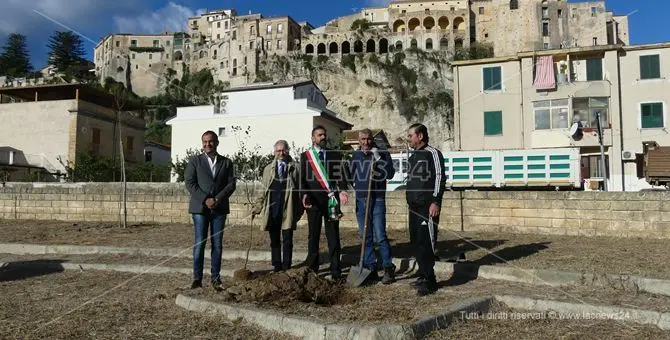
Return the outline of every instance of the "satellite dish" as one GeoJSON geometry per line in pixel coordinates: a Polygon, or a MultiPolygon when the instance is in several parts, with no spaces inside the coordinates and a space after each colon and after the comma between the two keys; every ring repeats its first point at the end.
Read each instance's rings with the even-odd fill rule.
{"type": "Polygon", "coordinates": [[[583,134],[581,123],[582,122],[576,122],[574,123],[573,123],[569,130],[569,133],[571,137],[575,140],[579,140],[582,138],[583,134]]]}

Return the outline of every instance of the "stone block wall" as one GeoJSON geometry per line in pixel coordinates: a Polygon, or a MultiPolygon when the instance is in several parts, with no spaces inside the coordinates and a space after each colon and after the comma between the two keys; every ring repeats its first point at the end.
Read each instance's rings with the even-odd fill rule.
{"type": "MultiPolygon", "coordinates": [[[[629,193],[617,192],[536,192],[528,191],[506,192],[473,192],[446,192],[443,201],[440,228],[458,231],[473,231],[526,233],[566,235],[670,238],[670,194],[663,192],[629,193]]],[[[24,220],[98,221],[117,222],[119,217],[121,202],[121,185],[109,183],[69,184],[27,184],[9,183],[0,188],[0,218],[24,220]]],[[[127,203],[128,221],[132,223],[192,223],[187,211],[189,195],[182,183],[129,183],[127,187],[127,203]]],[[[228,220],[230,224],[247,224],[250,220],[248,201],[254,199],[258,187],[241,183],[231,198],[231,213],[228,220]]],[[[404,229],[407,225],[407,209],[403,192],[394,192],[387,195],[387,224],[390,229],[404,229]]],[[[343,206],[344,218],[340,225],[345,228],[357,227],[355,220],[354,204],[343,206]]]]}

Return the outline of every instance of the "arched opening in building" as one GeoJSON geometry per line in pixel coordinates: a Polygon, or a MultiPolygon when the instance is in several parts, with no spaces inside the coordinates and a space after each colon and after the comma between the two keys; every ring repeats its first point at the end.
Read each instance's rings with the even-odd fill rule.
{"type": "Polygon", "coordinates": [[[390,45],[388,48],[390,53],[391,53],[395,52],[395,47],[394,45],[390,45]]]}
{"type": "Polygon", "coordinates": [[[324,43],[320,43],[317,47],[317,54],[325,54],[326,52],[326,47],[324,43]]]}
{"type": "Polygon", "coordinates": [[[419,19],[415,18],[413,18],[409,20],[408,24],[408,28],[410,32],[415,30],[421,24],[419,19]]]}
{"type": "Polygon", "coordinates": [[[217,50],[215,50],[214,49],[212,58],[215,59],[217,58],[217,50]]]}
{"type": "Polygon", "coordinates": [[[460,49],[463,48],[463,40],[461,39],[456,39],[455,42],[455,47],[456,49],[460,49]]]}
{"type": "Polygon", "coordinates": [[[339,47],[337,43],[335,42],[331,42],[329,46],[329,53],[332,54],[337,54],[338,52],[339,47]]]}
{"type": "Polygon", "coordinates": [[[306,46],[305,53],[308,54],[313,54],[314,52],[314,46],[311,44],[307,44],[306,46]]]}
{"type": "Polygon", "coordinates": [[[405,22],[402,20],[396,20],[393,24],[393,32],[402,32],[406,30],[405,22]]]}
{"type": "Polygon", "coordinates": [[[433,42],[431,38],[427,38],[429,39],[426,39],[425,44],[425,50],[432,50],[433,48],[433,42]]]}
{"type": "Polygon", "coordinates": [[[440,29],[444,30],[448,29],[449,25],[449,19],[445,16],[443,16],[438,19],[438,25],[440,28],[440,29]]]}
{"type": "Polygon", "coordinates": [[[382,54],[388,53],[389,49],[388,42],[388,40],[384,38],[382,38],[379,42],[379,53],[382,54]]]}
{"type": "Polygon", "coordinates": [[[449,45],[449,43],[448,39],[443,37],[443,38],[440,39],[440,50],[447,50],[449,45]]]}
{"type": "Polygon", "coordinates": [[[423,22],[423,25],[426,30],[430,30],[430,29],[434,28],[435,24],[435,20],[431,17],[426,17],[423,22]]]}
{"type": "Polygon", "coordinates": [[[342,54],[349,54],[350,52],[350,43],[348,41],[344,41],[341,48],[342,54]]]}
{"type": "Polygon", "coordinates": [[[205,57],[205,51],[203,50],[202,49],[199,53],[199,58],[201,58],[201,59],[205,57]]]}
{"type": "Polygon", "coordinates": [[[183,59],[183,55],[181,51],[175,51],[174,54],[174,60],[177,61],[181,61],[183,59]]]}
{"type": "Polygon", "coordinates": [[[374,53],[376,50],[375,46],[375,42],[373,39],[369,39],[367,42],[366,47],[366,52],[369,53],[374,53]]]}
{"type": "Polygon", "coordinates": [[[456,17],[454,20],[453,25],[453,29],[459,31],[465,31],[465,20],[461,17],[456,17]]]}
{"type": "Polygon", "coordinates": [[[412,39],[410,43],[410,48],[414,49],[418,48],[418,43],[416,39],[412,39]]]}
{"type": "Polygon", "coordinates": [[[395,49],[397,52],[402,51],[403,47],[402,41],[397,41],[395,44],[395,49]]]}
{"type": "Polygon", "coordinates": [[[363,51],[363,45],[362,41],[358,40],[357,39],[354,43],[354,52],[357,53],[362,53],[363,51]]]}

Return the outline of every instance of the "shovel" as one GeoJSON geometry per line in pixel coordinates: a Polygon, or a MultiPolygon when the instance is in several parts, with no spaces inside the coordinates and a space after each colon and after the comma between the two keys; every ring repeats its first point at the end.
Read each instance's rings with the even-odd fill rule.
{"type": "Polygon", "coordinates": [[[360,258],[358,266],[351,267],[348,274],[346,283],[350,286],[355,287],[360,286],[367,278],[371,274],[371,270],[363,267],[364,254],[367,235],[368,222],[369,206],[371,193],[372,179],[373,175],[374,157],[371,162],[370,169],[370,177],[369,179],[367,197],[365,207],[365,211],[364,228],[363,235],[361,243],[361,251],[360,258]]]}

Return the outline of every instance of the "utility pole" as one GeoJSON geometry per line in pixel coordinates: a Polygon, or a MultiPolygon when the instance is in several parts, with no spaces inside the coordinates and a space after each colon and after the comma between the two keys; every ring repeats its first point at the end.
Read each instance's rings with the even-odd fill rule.
{"type": "Polygon", "coordinates": [[[608,191],[607,181],[608,177],[606,171],[606,167],[604,149],[604,144],[603,131],[601,123],[601,112],[596,110],[596,115],[598,132],[599,142],[600,146],[601,166],[600,166],[603,179],[603,187],[604,191],[608,191]]]}

